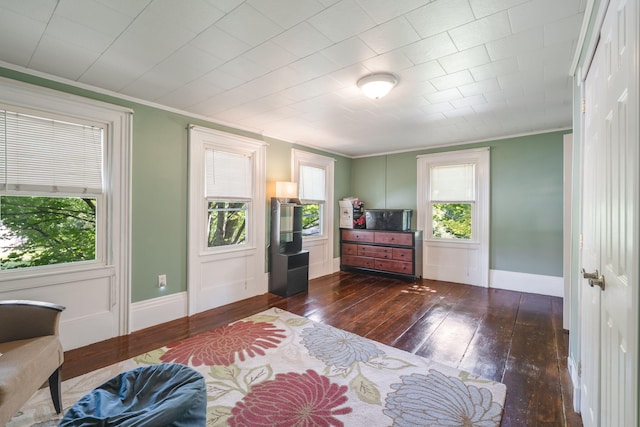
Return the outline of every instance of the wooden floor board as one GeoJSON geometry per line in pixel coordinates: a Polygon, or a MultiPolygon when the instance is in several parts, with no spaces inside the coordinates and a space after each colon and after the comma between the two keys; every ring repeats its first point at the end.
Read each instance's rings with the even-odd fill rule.
{"type": "Polygon", "coordinates": [[[258,296],[137,332],[66,352],[62,373],[64,380],[249,316],[273,306],[347,330],[370,339],[443,362],[476,375],[506,383],[507,391],[502,427],[539,426],[582,426],[580,415],[572,411],[572,385],[567,369],[568,333],[562,329],[562,302],[560,298],[427,280],[410,283],[391,278],[353,273],[341,272],[310,281],[309,291],[286,298],[268,294],[258,296]]]}

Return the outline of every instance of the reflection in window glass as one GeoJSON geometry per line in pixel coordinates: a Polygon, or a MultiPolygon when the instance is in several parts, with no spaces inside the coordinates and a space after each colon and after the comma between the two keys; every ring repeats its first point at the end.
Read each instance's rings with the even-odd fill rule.
{"type": "Polygon", "coordinates": [[[472,221],[472,208],[470,203],[434,203],[432,209],[433,233],[433,237],[449,239],[471,239],[472,221]]]}
{"type": "Polygon", "coordinates": [[[248,209],[248,202],[226,201],[210,201],[208,204],[208,247],[214,247],[246,244],[246,221],[248,209]]]}
{"type": "Polygon", "coordinates": [[[97,198],[63,197],[10,196],[0,196],[0,268],[3,270],[96,260],[96,214],[97,198]]]}

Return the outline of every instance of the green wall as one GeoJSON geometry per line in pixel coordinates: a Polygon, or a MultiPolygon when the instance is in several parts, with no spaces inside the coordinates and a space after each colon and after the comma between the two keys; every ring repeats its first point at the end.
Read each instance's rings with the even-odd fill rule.
{"type": "MultiPolygon", "coordinates": [[[[133,109],[132,174],[132,217],[131,222],[132,230],[131,267],[132,283],[131,302],[137,302],[187,290],[187,220],[188,210],[187,125],[193,124],[238,134],[267,142],[267,198],[274,194],[274,182],[278,180],[289,180],[291,169],[291,151],[293,144],[244,131],[129,101],[6,69],[0,67],[0,76],[127,107],[133,109]],[[156,287],[158,274],[167,274],[167,286],[163,291],[156,287]]],[[[340,156],[296,145],[300,149],[336,158],[334,195],[337,200],[348,195],[351,160],[340,156]]],[[[334,257],[339,255],[337,227],[335,233],[334,257]]],[[[268,227],[269,217],[264,219],[268,227]]],[[[339,211],[336,204],[335,217],[339,211]]]]}
{"type": "Polygon", "coordinates": [[[406,208],[415,210],[411,224],[416,227],[417,171],[416,156],[423,154],[489,146],[491,150],[490,269],[554,276],[562,277],[563,241],[562,223],[563,199],[563,135],[571,131],[560,131],[549,133],[518,137],[452,147],[354,159],[352,169],[352,195],[364,200],[366,208],[406,208]]]}

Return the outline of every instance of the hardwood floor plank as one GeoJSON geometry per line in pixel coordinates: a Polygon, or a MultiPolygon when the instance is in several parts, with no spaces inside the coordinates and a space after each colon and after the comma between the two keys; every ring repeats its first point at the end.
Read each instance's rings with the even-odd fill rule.
{"type": "Polygon", "coordinates": [[[389,345],[426,356],[483,377],[505,383],[507,390],[502,426],[582,426],[580,415],[572,411],[572,387],[567,368],[568,334],[562,328],[562,302],[559,298],[427,280],[412,283],[386,277],[346,272],[340,272],[310,281],[308,292],[285,298],[270,294],[265,294],[135,332],[128,336],[115,338],[66,352],[62,372],[64,380],[143,353],[243,318],[272,307],[276,307],[329,324],[389,345]]]}

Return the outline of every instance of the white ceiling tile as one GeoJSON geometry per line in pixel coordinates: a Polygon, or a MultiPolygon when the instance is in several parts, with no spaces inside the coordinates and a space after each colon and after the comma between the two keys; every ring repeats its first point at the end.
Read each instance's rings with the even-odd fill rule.
{"type": "Polygon", "coordinates": [[[228,34],[219,28],[212,26],[190,41],[189,43],[225,61],[229,60],[238,56],[252,47],[246,43],[228,34]]]}
{"type": "Polygon", "coordinates": [[[359,5],[366,11],[368,15],[372,17],[378,24],[386,22],[403,15],[413,10],[423,6],[426,2],[423,0],[404,0],[400,1],[380,0],[357,0],[359,5]]]}
{"type": "Polygon", "coordinates": [[[511,35],[511,29],[507,13],[502,12],[472,22],[450,30],[449,33],[455,45],[461,50],[467,49],[475,46],[493,41],[511,35]]]}
{"type": "Polygon", "coordinates": [[[89,0],[64,0],[59,4],[55,15],[51,21],[52,24],[57,18],[66,18],[65,22],[71,21],[86,29],[85,32],[89,30],[114,38],[127,28],[131,24],[133,17],[110,7],[97,1],[89,0]]]}
{"type": "Polygon", "coordinates": [[[123,90],[132,96],[144,99],[148,99],[154,101],[163,96],[175,91],[183,85],[176,81],[167,80],[164,76],[152,70],[142,76],[137,80],[124,87],[123,90]]]}
{"type": "Polygon", "coordinates": [[[466,97],[482,94],[495,91],[502,89],[501,88],[496,78],[492,78],[485,80],[481,81],[472,83],[458,87],[459,91],[466,97]]]}
{"type": "Polygon", "coordinates": [[[576,0],[566,0],[562,1],[552,0],[533,0],[521,5],[513,7],[508,11],[512,29],[515,34],[525,30],[542,26],[547,23],[553,22],[579,12],[580,6],[580,1],[576,0]]]}
{"type": "Polygon", "coordinates": [[[582,23],[582,15],[573,15],[544,25],[544,44],[547,46],[567,41],[571,41],[575,39],[575,34],[579,34],[582,23]]]}
{"type": "Polygon", "coordinates": [[[474,19],[473,13],[469,5],[468,0],[438,0],[429,3],[426,5],[407,14],[406,17],[423,39],[470,22],[474,19]]]}
{"type": "Polygon", "coordinates": [[[303,83],[292,87],[284,91],[284,95],[296,102],[302,101],[307,98],[311,98],[331,92],[339,89],[344,86],[339,82],[331,77],[327,75],[303,83]]]}
{"type": "Polygon", "coordinates": [[[521,86],[509,89],[503,89],[487,93],[484,94],[485,98],[489,104],[492,104],[505,101],[505,100],[515,98],[520,98],[524,96],[524,92],[521,86]]]}
{"type": "Polygon", "coordinates": [[[187,45],[176,51],[163,61],[154,67],[151,71],[157,76],[179,84],[185,84],[202,76],[220,64],[221,60],[193,46],[187,45]]]}
{"type": "Polygon", "coordinates": [[[400,50],[396,50],[384,54],[373,57],[362,62],[363,65],[372,72],[378,72],[383,71],[388,72],[397,73],[414,65],[400,50]]]}
{"type": "Polygon", "coordinates": [[[449,89],[428,94],[424,97],[432,104],[436,104],[451,101],[457,99],[461,99],[463,96],[457,88],[449,89]]]}
{"type": "Polygon", "coordinates": [[[297,60],[296,56],[274,43],[268,41],[246,52],[245,57],[266,69],[273,70],[285,66],[292,61],[297,60]]]}
{"type": "Polygon", "coordinates": [[[422,107],[421,109],[424,113],[429,114],[442,113],[448,111],[454,110],[454,107],[448,102],[442,102],[440,103],[427,105],[422,107]]]}
{"type": "Polygon", "coordinates": [[[145,10],[151,12],[168,19],[171,19],[173,23],[184,27],[197,34],[201,32],[224,16],[224,14],[221,10],[214,7],[203,0],[189,0],[188,5],[174,0],[154,0],[145,10]]]}
{"type": "Polygon", "coordinates": [[[469,0],[472,9],[476,18],[480,18],[497,13],[510,8],[526,2],[531,0],[469,0]]]}
{"type": "Polygon", "coordinates": [[[331,45],[333,42],[316,29],[306,22],[304,22],[280,34],[272,39],[272,41],[300,58],[307,56],[315,52],[331,45]]]}
{"type": "Polygon", "coordinates": [[[225,90],[233,89],[239,86],[243,83],[239,76],[232,75],[224,72],[219,69],[214,69],[203,76],[199,79],[209,82],[216,87],[220,87],[225,90]]]}
{"type": "Polygon", "coordinates": [[[494,61],[507,58],[513,58],[522,53],[525,52],[542,48],[544,44],[544,34],[541,26],[539,27],[519,33],[511,35],[502,39],[491,42],[486,45],[487,50],[491,59],[494,61]]]}
{"type": "Polygon", "coordinates": [[[2,52],[1,59],[7,62],[26,67],[31,57],[39,42],[46,27],[44,23],[16,13],[9,10],[0,10],[0,52],[2,52]]]}
{"type": "Polygon", "coordinates": [[[486,64],[490,62],[490,59],[484,45],[481,45],[473,48],[439,58],[438,61],[447,73],[452,73],[466,69],[470,69],[477,66],[486,64]]]}
{"type": "Polygon", "coordinates": [[[38,21],[42,23],[47,23],[58,4],[58,0],[44,0],[36,1],[14,0],[2,0],[0,7],[4,10],[8,10],[20,15],[27,17],[31,20],[38,21]]]}
{"type": "Polygon", "coordinates": [[[157,98],[157,102],[179,109],[186,109],[191,106],[204,101],[223,91],[223,89],[213,84],[207,79],[200,78],[181,86],[176,90],[166,94],[157,98]]]}
{"type": "Polygon", "coordinates": [[[336,68],[343,68],[352,65],[352,64],[364,61],[375,56],[377,54],[372,50],[358,37],[354,37],[338,43],[321,51],[321,53],[332,61],[339,67],[336,68]]]}
{"type": "Polygon", "coordinates": [[[476,95],[474,96],[468,96],[463,98],[450,101],[451,104],[456,108],[462,108],[472,106],[476,106],[482,104],[486,104],[486,99],[481,95],[476,95]]]}
{"type": "Polygon", "coordinates": [[[462,86],[473,82],[473,78],[467,69],[456,73],[449,74],[431,79],[430,81],[436,89],[441,90],[462,86]]]}
{"type": "Polygon", "coordinates": [[[241,4],[246,0],[206,0],[206,2],[215,7],[227,13],[228,13],[237,8],[241,4]]]}
{"type": "Polygon", "coordinates": [[[404,17],[400,17],[375,27],[360,34],[359,37],[372,49],[379,54],[385,53],[395,49],[420,40],[420,36],[417,33],[404,17]]]}
{"type": "Polygon", "coordinates": [[[506,74],[514,73],[519,71],[518,62],[516,58],[511,57],[475,67],[470,68],[470,72],[476,81],[480,81],[506,74]]]}
{"type": "Polygon", "coordinates": [[[249,0],[248,3],[256,9],[284,28],[290,28],[302,22],[321,11],[325,7],[316,0],[300,0],[285,2],[281,0],[249,0]]]}
{"type": "Polygon", "coordinates": [[[125,14],[130,17],[135,17],[150,4],[153,0],[95,0],[98,2],[112,9],[125,14]]]}
{"type": "Polygon", "coordinates": [[[349,38],[374,26],[374,22],[354,0],[342,0],[309,19],[309,23],[334,42],[338,42],[349,38]]]}
{"type": "Polygon", "coordinates": [[[217,22],[216,26],[238,39],[246,43],[253,45],[259,44],[275,36],[283,31],[283,28],[246,3],[243,3],[217,22]]]}
{"type": "Polygon", "coordinates": [[[452,54],[458,51],[448,34],[445,32],[422,40],[414,43],[403,48],[400,50],[415,64],[419,64],[452,54]]]}
{"type": "Polygon", "coordinates": [[[332,61],[320,53],[317,53],[301,59],[289,65],[300,77],[300,81],[302,82],[314,79],[320,76],[336,71],[339,67],[332,61]]]}
{"type": "Polygon", "coordinates": [[[114,38],[87,26],[71,21],[63,16],[54,16],[51,20],[45,33],[45,37],[52,37],[62,42],[77,46],[92,52],[100,54],[110,46],[113,42],[114,38]]]}
{"type": "Polygon", "coordinates": [[[73,80],[77,80],[98,57],[98,54],[91,52],[80,47],[71,45],[62,41],[49,37],[41,40],[28,66],[41,71],[49,72],[62,77],[73,80]]]}
{"type": "Polygon", "coordinates": [[[79,79],[80,82],[118,92],[124,87],[138,78],[149,69],[146,67],[142,67],[136,63],[128,61],[118,53],[114,51],[109,51],[103,55],[86,70],[79,79]]]}
{"type": "Polygon", "coordinates": [[[400,74],[401,80],[411,82],[421,82],[433,79],[438,77],[445,76],[445,71],[437,61],[431,61],[403,70],[400,74]]]}
{"type": "Polygon", "coordinates": [[[227,74],[238,77],[240,79],[247,82],[267,73],[268,69],[250,60],[244,56],[240,56],[229,61],[218,67],[219,70],[227,74]]]}

